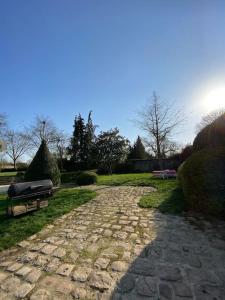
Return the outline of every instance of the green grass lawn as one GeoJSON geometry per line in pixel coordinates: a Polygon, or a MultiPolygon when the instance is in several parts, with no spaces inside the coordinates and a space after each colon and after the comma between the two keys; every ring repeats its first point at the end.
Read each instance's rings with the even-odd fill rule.
{"type": "Polygon", "coordinates": [[[7,217],[5,211],[7,203],[6,196],[0,195],[0,250],[8,248],[14,245],[32,235],[38,232],[47,224],[51,223],[55,219],[69,212],[73,209],[87,202],[95,197],[96,193],[85,189],[81,190],[71,189],[62,189],[55,194],[52,198],[49,198],[49,206],[41,209],[37,211],[25,215],[21,215],[17,217],[7,217]]]}
{"type": "Polygon", "coordinates": [[[12,177],[16,176],[17,172],[16,171],[14,172],[0,172],[0,177],[12,177]]]}
{"type": "Polygon", "coordinates": [[[158,190],[150,194],[142,197],[139,202],[139,206],[146,208],[158,208],[161,212],[166,213],[178,214],[182,212],[185,208],[185,203],[184,198],[182,192],[178,186],[176,179],[161,179],[153,178],[151,173],[136,173],[134,174],[113,174],[112,176],[108,175],[100,175],[98,178],[98,185],[104,185],[117,186],[121,185],[144,186],[150,186],[154,187],[158,190]]]}

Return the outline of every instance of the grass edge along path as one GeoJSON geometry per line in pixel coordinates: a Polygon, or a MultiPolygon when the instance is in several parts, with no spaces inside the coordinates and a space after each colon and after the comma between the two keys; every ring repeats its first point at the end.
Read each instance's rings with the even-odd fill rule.
{"type": "Polygon", "coordinates": [[[98,184],[100,185],[119,186],[123,185],[138,186],[150,186],[154,187],[158,190],[141,197],[139,203],[140,207],[145,208],[156,208],[163,213],[178,214],[182,213],[185,209],[185,202],[184,197],[182,191],[179,187],[176,179],[164,179],[153,178],[152,174],[148,173],[133,173],[129,174],[124,174],[102,175],[98,176],[98,184]]]}
{"type": "Polygon", "coordinates": [[[48,207],[27,214],[21,215],[17,217],[7,217],[5,211],[7,203],[6,196],[0,195],[0,251],[6,249],[15,245],[21,241],[38,232],[46,225],[52,223],[56,219],[61,216],[67,213],[81,205],[89,201],[95,197],[96,193],[92,191],[85,189],[62,189],[56,193],[53,197],[49,198],[49,203],[48,207]]]}

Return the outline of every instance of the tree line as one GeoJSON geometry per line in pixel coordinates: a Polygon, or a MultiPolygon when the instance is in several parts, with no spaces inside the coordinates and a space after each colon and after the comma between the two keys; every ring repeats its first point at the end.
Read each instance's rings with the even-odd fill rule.
{"type": "MultiPolygon", "coordinates": [[[[83,165],[83,168],[102,167],[111,172],[113,164],[121,162],[127,159],[143,159],[156,158],[160,160],[177,153],[179,149],[179,144],[173,139],[177,130],[184,120],[182,111],[167,102],[163,101],[154,93],[147,103],[137,114],[134,124],[140,128],[143,132],[143,137],[138,136],[136,140],[132,145],[126,137],[121,135],[118,128],[113,128],[106,131],[101,131],[97,134],[98,126],[93,123],[91,110],[88,115],[87,121],[79,114],[75,116],[72,135],[70,138],[64,131],[59,129],[48,117],[37,116],[32,124],[26,127],[21,131],[9,128],[7,122],[7,118],[4,114],[0,114],[0,145],[1,153],[11,159],[14,167],[16,169],[17,164],[24,156],[32,158],[43,140],[45,141],[51,151],[57,159],[61,170],[63,169],[65,164],[70,164],[70,168],[83,165]]],[[[207,122],[206,116],[202,122],[207,122]]]]}

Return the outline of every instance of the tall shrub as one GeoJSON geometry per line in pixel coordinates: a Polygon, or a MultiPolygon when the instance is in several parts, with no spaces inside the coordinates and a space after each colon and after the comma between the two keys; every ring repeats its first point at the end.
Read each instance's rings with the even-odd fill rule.
{"type": "Polygon", "coordinates": [[[27,170],[25,174],[25,180],[27,181],[40,180],[47,179],[51,179],[54,185],[59,185],[60,183],[60,172],[57,163],[55,159],[50,152],[45,141],[43,140],[36,154],[27,170]]]}

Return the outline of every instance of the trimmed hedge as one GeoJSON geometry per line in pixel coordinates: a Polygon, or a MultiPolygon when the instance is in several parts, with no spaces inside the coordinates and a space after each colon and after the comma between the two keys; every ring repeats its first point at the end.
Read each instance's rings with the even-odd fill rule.
{"type": "Polygon", "coordinates": [[[221,147],[213,149],[204,149],[195,153],[184,162],[180,167],[178,171],[178,179],[183,191],[189,210],[200,212],[210,215],[219,216],[225,216],[225,147],[221,147]]]}
{"type": "Polygon", "coordinates": [[[57,163],[55,159],[50,152],[45,141],[42,141],[42,142],[26,173],[25,174],[25,180],[28,181],[42,180],[47,179],[51,179],[53,183],[53,185],[59,185],[60,183],[60,172],[57,163]]]}
{"type": "Polygon", "coordinates": [[[82,172],[77,176],[76,181],[78,185],[88,185],[95,184],[97,181],[97,174],[93,172],[89,172],[85,171],[87,172],[82,172]]]}

